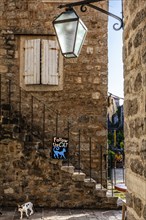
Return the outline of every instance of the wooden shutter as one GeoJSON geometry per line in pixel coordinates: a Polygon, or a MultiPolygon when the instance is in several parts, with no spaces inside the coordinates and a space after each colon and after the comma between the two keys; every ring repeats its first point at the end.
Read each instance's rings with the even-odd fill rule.
{"type": "Polygon", "coordinates": [[[50,40],[42,40],[42,84],[58,85],[59,79],[59,73],[58,68],[59,62],[58,49],[58,45],[56,41],[50,40]]]}
{"type": "Polygon", "coordinates": [[[25,40],[25,44],[24,46],[25,52],[24,69],[25,84],[40,84],[40,39],[32,39],[30,40],[25,40]]]}

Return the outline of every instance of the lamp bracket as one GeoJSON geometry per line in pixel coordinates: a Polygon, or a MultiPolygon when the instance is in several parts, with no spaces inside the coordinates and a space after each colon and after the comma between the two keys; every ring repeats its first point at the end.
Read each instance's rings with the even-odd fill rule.
{"type": "Polygon", "coordinates": [[[75,2],[64,4],[59,5],[58,8],[61,8],[59,9],[63,8],[70,9],[76,6],[80,6],[80,9],[82,12],[86,12],[87,11],[87,7],[86,6],[90,7],[98,11],[100,11],[100,12],[112,17],[116,19],[120,22],[120,24],[116,23],[113,25],[113,29],[117,31],[121,29],[121,27],[122,29],[124,25],[123,24],[123,12],[122,14],[122,18],[118,17],[118,16],[103,9],[93,4],[92,3],[104,1],[105,0],[83,0],[85,1],[75,2]],[[116,26],[119,25],[119,27],[116,26]]]}

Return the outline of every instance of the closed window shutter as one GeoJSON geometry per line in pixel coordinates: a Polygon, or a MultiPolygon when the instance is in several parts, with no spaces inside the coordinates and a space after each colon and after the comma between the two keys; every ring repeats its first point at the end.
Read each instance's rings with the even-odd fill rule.
{"type": "Polygon", "coordinates": [[[25,84],[40,84],[40,39],[34,39],[32,40],[25,40],[25,57],[24,70],[25,84]]]}
{"type": "Polygon", "coordinates": [[[58,45],[56,41],[50,40],[42,40],[42,84],[58,85],[59,81],[58,76],[59,78],[58,69],[59,62],[58,51],[58,45]]]}

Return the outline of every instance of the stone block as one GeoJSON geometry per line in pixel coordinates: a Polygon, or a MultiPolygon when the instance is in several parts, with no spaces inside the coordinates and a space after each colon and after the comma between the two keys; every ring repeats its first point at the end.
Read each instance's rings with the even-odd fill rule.
{"type": "Polygon", "coordinates": [[[132,207],[133,207],[133,197],[132,193],[127,192],[126,195],[126,202],[127,206],[132,207]]]}
{"type": "Polygon", "coordinates": [[[72,179],[75,181],[83,182],[85,178],[86,175],[84,173],[80,172],[81,173],[77,172],[74,172],[72,176],[72,179]]]}
{"type": "Polygon", "coordinates": [[[14,189],[10,188],[6,189],[4,189],[4,193],[7,194],[13,194],[14,193],[14,189]]]}
{"type": "Polygon", "coordinates": [[[133,21],[132,22],[132,28],[135,29],[139,26],[142,21],[143,23],[144,18],[145,20],[146,14],[146,8],[142,8],[142,10],[138,11],[133,21]]]}
{"type": "Polygon", "coordinates": [[[143,211],[143,218],[146,219],[146,206],[145,204],[143,211]]]}
{"type": "Polygon", "coordinates": [[[2,73],[6,73],[8,71],[8,67],[3,65],[0,65],[1,74],[2,73]]]}
{"type": "Polygon", "coordinates": [[[86,187],[95,189],[96,183],[96,181],[95,180],[91,178],[92,179],[88,178],[85,178],[84,183],[85,188],[86,187]]]}
{"type": "Polygon", "coordinates": [[[133,207],[139,217],[141,217],[142,213],[143,206],[142,202],[140,198],[134,197],[133,203],[134,201],[134,207],[133,207]]]}
{"type": "Polygon", "coordinates": [[[95,196],[100,197],[106,197],[107,190],[105,189],[96,189],[94,193],[95,193],[95,196]]]}
{"type": "Polygon", "coordinates": [[[92,93],[92,98],[95,99],[99,99],[100,97],[100,93],[99,92],[96,92],[92,93]]]}
{"type": "Polygon", "coordinates": [[[93,54],[93,47],[87,47],[87,54],[93,54]]]}
{"type": "Polygon", "coordinates": [[[140,148],[140,155],[143,161],[146,161],[146,140],[144,140],[143,139],[142,144],[140,148]]]}
{"type": "Polygon", "coordinates": [[[128,100],[125,102],[125,106],[126,116],[132,116],[137,113],[139,108],[138,107],[138,101],[135,97],[133,100],[128,100]]]}
{"type": "Polygon", "coordinates": [[[130,167],[133,172],[142,176],[143,175],[144,167],[144,163],[143,165],[142,161],[140,161],[136,158],[137,159],[132,159],[131,162],[130,167]]]}
{"type": "Polygon", "coordinates": [[[0,49],[0,55],[5,56],[7,54],[7,50],[3,49],[0,49]]]}
{"type": "Polygon", "coordinates": [[[50,163],[56,165],[54,164],[59,164],[57,165],[62,166],[62,160],[54,159],[50,159],[50,163]]]}
{"type": "Polygon", "coordinates": [[[61,166],[61,170],[69,173],[74,173],[74,166],[61,166]]]}
{"type": "MultiPolygon", "coordinates": [[[[108,203],[111,204],[115,205],[117,208],[117,201],[118,197],[108,197],[107,200],[108,203]]],[[[105,200],[106,200],[106,199],[105,198],[105,200]]]]}
{"type": "Polygon", "coordinates": [[[142,43],[143,39],[143,37],[142,30],[139,30],[139,31],[136,35],[133,43],[135,48],[139,47],[142,43]]]}

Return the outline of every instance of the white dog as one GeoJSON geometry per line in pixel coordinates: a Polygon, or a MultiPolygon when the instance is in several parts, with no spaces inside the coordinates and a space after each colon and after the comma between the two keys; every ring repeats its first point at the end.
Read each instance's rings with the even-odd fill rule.
{"type": "Polygon", "coordinates": [[[20,219],[24,218],[23,217],[23,212],[25,212],[27,217],[28,218],[30,218],[28,217],[34,213],[33,208],[33,204],[30,202],[28,202],[21,205],[18,205],[18,210],[21,214],[20,219]],[[30,210],[30,215],[29,213],[30,210]]]}

